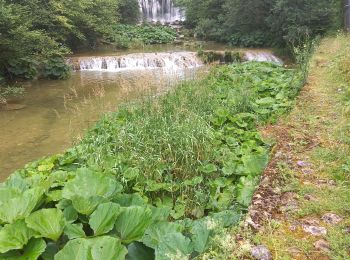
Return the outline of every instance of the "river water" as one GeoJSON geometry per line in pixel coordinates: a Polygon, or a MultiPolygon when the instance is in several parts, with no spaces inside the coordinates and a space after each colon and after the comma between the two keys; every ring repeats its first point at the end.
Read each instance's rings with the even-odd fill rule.
{"type": "MultiPolygon", "coordinates": [[[[170,46],[154,46],[147,50],[132,50],[138,54],[128,55],[131,51],[123,52],[117,52],[103,51],[91,53],[82,53],[73,58],[86,61],[90,57],[111,57],[126,55],[122,63],[126,66],[135,66],[130,68],[108,70],[100,69],[105,66],[97,66],[100,70],[94,70],[95,66],[80,66],[88,70],[73,72],[71,79],[60,81],[39,80],[23,83],[26,91],[24,98],[15,102],[26,107],[20,110],[0,110],[0,181],[5,179],[10,173],[22,167],[27,163],[53,154],[60,153],[80,140],[88,128],[94,125],[103,114],[109,111],[115,111],[120,104],[164,92],[173,86],[180,80],[196,77],[198,70],[202,71],[204,67],[196,61],[190,60],[192,54],[174,55],[174,52],[192,50],[189,48],[170,46]],[[147,54],[146,64],[147,68],[140,68],[140,63],[130,62],[130,57],[140,57],[145,52],[153,52],[153,54],[147,54]]],[[[212,46],[206,47],[213,50],[212,46]]]]}

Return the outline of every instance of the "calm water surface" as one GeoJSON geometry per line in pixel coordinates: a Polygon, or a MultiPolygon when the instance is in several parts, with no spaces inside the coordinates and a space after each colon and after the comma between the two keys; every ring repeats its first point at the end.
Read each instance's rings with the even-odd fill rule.
{"type": "Polygon", "coordinates": [[[27,163],[38,159],[42,157],[62,152],[80,139],[89,127],[93,126],[103,113],[116,110],[119,104],[165,91],[183,78],[194,77],[195,72],[191,70],[171,73],[164,73],[158,70],[148,70],[117,73],[81,71],[73,73],[70,79],[63,81],[50,81],[42,80],[25,83],[26,95],[19,103],[25,105],[25,109],[9,111],[0,110],[0,180],[4,180],[10,173],[22,167],[27,163]]]}

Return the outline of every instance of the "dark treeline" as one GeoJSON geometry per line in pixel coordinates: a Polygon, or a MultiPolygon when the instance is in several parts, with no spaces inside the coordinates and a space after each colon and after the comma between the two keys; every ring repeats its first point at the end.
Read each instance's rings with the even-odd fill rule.
{"type": "Polygon", "coordinates": [[[69,70],[63,61],[62,56],[82,47],[93,47],[99,44],[101,40],[108,39],[113,32],[113,27],[119,22],[129,23],[139,20],[138,0],[64,0],[0,0],[0,79],[22,78],[31,79],[40,75],[47,78],[64,78],[68,76],[69,70]]]}
{"type": "Polygon", "coordinates": [[[342,0],[177,0],[177,3],[185,7],[187,16],[186,25],[195,30],[196,35],[202,39],[228,42],[235,46],[254,47],[270,46],[283,47],[290,45],[297,45],[305,41],[305,38],[311,38],[317,35],[322,34],[329,30],[339,28],[342,20],[342,0]]]}

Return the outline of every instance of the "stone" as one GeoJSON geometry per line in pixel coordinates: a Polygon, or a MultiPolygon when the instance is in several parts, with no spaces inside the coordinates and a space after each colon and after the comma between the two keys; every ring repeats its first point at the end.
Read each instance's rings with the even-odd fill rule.
{"type": "Polygon", "coordinates": [[[306,194],[304,197],[305,200],[312,201],[318,201],[318,200],[315,196],[310,194],[306,194]]]}
{"type": "Polygon", "coordinates": [[[344,230],[345,233],[350,234],[350,227],[346,227],[344,230]]]}
{"type": "Polygon", "coordinates": [[[317,226],[307,225],[303,224],[305,225],[302,225],[303,229],[306,233],[309,233],[314,236],[322,236],[327,234],[327,230],[326,228],[317,226]]]}
{"type": "Polygon", "coordinates": [[[302,173],[305,175],[310,175],[314,173],[315,172],[311,169],[302,169],[302,173]]]}
{"type": "Polygon", "coordinates": [[[292,247],[288,249],[288,252],[294,257],[296,257],[300,255],[301,254],[301,250],[300,250],[296,247],[292,247]]]}
{"type": "Polygon", "coordinates": [[[343,220],[343,218],[333,213],[327,213],[322,216],[322,220],[327,223],[333,225],[335,225],[339,223],[343,220]]]}
{"type": "Polygon", "coordinates": [[[315,226],[319,226],[320,224],[320,220],[316,218],[308,217],[303,219],[302,218],[302,223],[306,225],[315,226]]]}
{"type": "Polygon", "coordinates": [[[271,260],[272,258],[270,251],[264,246],[263,245],[259,245],[252,248],[251,253],[254,259],[261,260],[271,260]]]}
{"type": "Polygon", "coordinates": [[[304,161],[298,161],[297,164],[299,167],[310,167],[311,165],[312,164],[304,161]]]}
{"type": "Polygon", "coordinates": [[[314,244],[315,249],[321,251],[325,252],[329,252],[330,250],[330,246],[328,242],[323,239],[316,241],[314,244]]]}

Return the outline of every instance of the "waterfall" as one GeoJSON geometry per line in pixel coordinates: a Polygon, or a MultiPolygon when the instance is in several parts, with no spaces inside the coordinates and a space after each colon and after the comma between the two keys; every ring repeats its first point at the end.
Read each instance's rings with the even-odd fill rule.
{"type": "Polygon", "coordinates": [[[284,64],[282,60],[271,53],[267,52],[261,52],[255,51],[257,52],[251,51],[247,51],[244,56],[244,59],[248,61],[268,62],[272,62],[280,64],[284,64]]]}
{"type": "Polygon", "coordinates": [[[202,63],[197,57],[195,52],[174,52],[172,53],[139,53],[120,56],[92,57],[83,57],[71,58],[68,62],[75,70],[88,71],[104,71],[115,72],[127,70],[135,70],[154,69],[158,68],[166,70],[175,70],[200,67],[202,63]]]}
{"type": "Polygon", "coordinates": [[[139,4],[143,19],[148,22],[159,22],[163,24],[168,23],[172,23],[180,21],[184,21],[185,19],[184,11],[180,8],[175,6],[173,0],[139,0],[139,4]]]}

